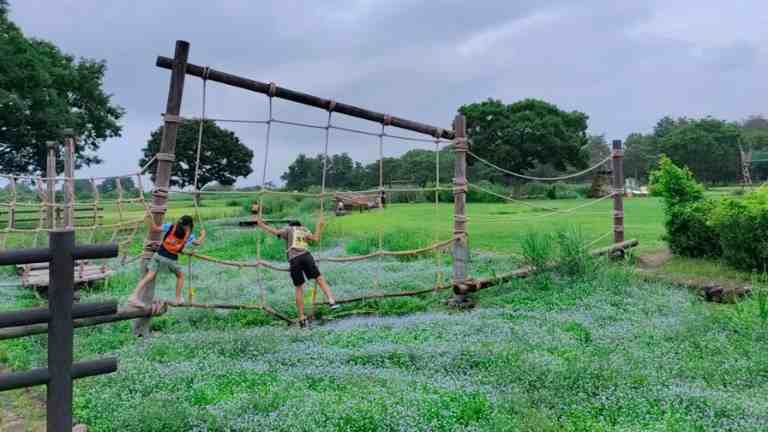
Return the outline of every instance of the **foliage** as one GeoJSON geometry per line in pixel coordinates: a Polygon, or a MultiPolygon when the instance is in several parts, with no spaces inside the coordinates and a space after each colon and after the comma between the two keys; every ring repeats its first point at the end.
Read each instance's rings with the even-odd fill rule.
{"type": "Polygon", "coordinates": [[[732,181],[738,178],[740,173],[739,164],[740,158],[738,148],[740,137],[740,130],[736,125],[720,120],[709,118],[697,120],[692,119],[678,122],[673,129],[660,140],[659,145],[661,150],[675,162],[689,167],[696,177],[706,182],[715,182],[732,181]]]}
{"type": "Polygon", "coordinates": [[[714,212],[718,205],[716,201],[709,199],[703,199],[695,202],[679,204],[666,210],[665,228],[666,232],[664,238],[672,252],[678,255],[692,257],[718,257],[722,255],[721,240],[722,231],[712,221],[714,212]]]}
{"type": "Polygon", "coordinates": [[[737,268],[752,271],[765,272],[768,268],[768,208],[768,187],[762,187],[740,199],[724,198],[714,213],[714,224],[719,234],[723,257],[725,261],[737,268]]]}
{"type": "Polygon", "coordinates": [[[550,164],[560,171],[564,171],[570,166],[578,168],[585,168],[589,155],[587,149],[587,115],[577,111],[567,112],[550,103],[533,99],[527,99],[506,105],[502,101],[489,99],[483,102],[461,106],[459,112],[466,116],[468,134],[472,144],[472,150],[481,157],[515,172],[523,172],[533,168],[538,164],[550,164]]]}
{"type": "Polygon", "coordinates": [[[686,167],[679,168],[669,157],[662,156],[658,163],[658,168],[651,172],[649,185],[652,194],[663,198],[666,208],[670,209],[677,206],[693,203],[702,200],[704,196],[704,188],[695,179],[691,171],[686,167]]]}
{"type": "Polygon", "coordinates": [[[659,161],[657,169],[650,173],[650,185],[652,193],[663,198],[666,218],[665,223],[666,232],[665,239],[673,253],[684,256],[696,257],[717,256],[721,254],[720,240],[718,231],[711,221],[711,216],[717,204],[710,199],[705,199],[703,186],[696,182],[690,170],[686,167],[680,168],[666,156],[662,156],[659,161]]]}
{"type": "Polygon", "coordinates": [[[521,247],[523,259],[526,264],[537,269],[544,269],[553,261],[555,253],[555,245],[553,237],[550,233],[530,230],[526,233],[522,240],[521,247]]]}
{"type": "Polygon", "coordinates": [[[0,8],[0,93],[0,168],[6,173],[27,174],[44,172],[46,161],[45,141],[60,141],[62,128],[72,128],[79,138],[76,150],[76,168],[101,163],[97,153],[104,140],[120,136],[121,127],[118,123],[124,113],[122,108],[112,103],[111,98],[102,88],[106,65],[104,61],[85,59],[76,60],[74,55],[62,53],[60,49],[49,42],[27,37],[7,16],[7,3],[1,3],[0,8]]]}
{"type": "MultiPolygon", "coordinates": [[[[202,190],[205,185],[214,182],[224,186],[233,185],[238,177],[247,177],[252,171],[251,164],[253,157],[253,151],[244,144],[240,140],[233,132],[219,127],[214,121],[205,120],[203,124],[203,130],[199,177],[197,187],[202,190]]],[[[171,185],[182,187],[194,185],[197,156],[197,148],[200,123],[196,121],[180,123],[178,130],[175,153],[175,161],[172,167],[171,185]]],[[[162,126],[151,133],[147,146],[142,149],[143,156],[139,162],[139,166],[144,167],[159,151],[163,133],[162,126]]],[[[154,182],[155,171],[151,171],[154,182]]]]}

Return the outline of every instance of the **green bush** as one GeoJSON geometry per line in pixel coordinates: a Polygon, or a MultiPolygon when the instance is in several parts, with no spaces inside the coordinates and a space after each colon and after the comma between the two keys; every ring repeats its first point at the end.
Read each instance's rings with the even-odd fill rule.
{"type": "Polygon", "coordinates": [[[691,257],[719,257],[722,253],[719,230],[712,222],[713,213],[718,206],[715,200],[703,199],[701,201],[676,205],[665,209],[666,217],[665,224],[666,232],[664,239],[674,254],[691,257]]]}
{"type": "Polygon", "coordinates": [[[742,199],[724,198],[713,214],[713,221],[714,229],[718,232],[724,260],[731,265],[737,268],[750,271],[765,271],[768,267],[768,187],[763,187],[747,195],[742,199]]]}
{"type": "Polygon", "coordinates": [[[548,232],[532,231],[528,231],[525,235],[522,241],[521,246],[523,259],[526,264],[537,269],[543,269],[547,267],[553,259],[555,246],[552,235],[548,232]]]}
{"type": "Polygon", "coordinates": [[[555,240],[558,247],[557,266],[558,271],[566,276],[577,277],[584,276],[593,273],[597,270],[596,265],[596,259],[589,254],[587,243],[581,231],[575,227],[558,231],[555,236],[555,240]]]}
{"type": "Polygon", "coordinates": [[[688,167],[677,167],[667,156],[662,156],[659,161],[658,168],[650,173],[650,186],[652,194],[663,199],[666,219],[665,223],[666,231],[665,238],[673,253],[684,256],[695,257],[715,257],[720,256],[722,252],[718,230],[713,224],[712,219],[713,212],[717,206],[716,201],[704,198],[704,187],[696,181],[688,167]]]}
{"type": "Polygon", "coordinates": [[[700,201],[704,198],[704,187],[695,180],[691,171],[686,167],[679,168],[667,157],[662,155],[658,164],[658,168],[650,173],[649,182],[650,191],[652,195],[661,197],[664,201],[666,207],[671,208],[680,205],[688,204],[700,201]]]}

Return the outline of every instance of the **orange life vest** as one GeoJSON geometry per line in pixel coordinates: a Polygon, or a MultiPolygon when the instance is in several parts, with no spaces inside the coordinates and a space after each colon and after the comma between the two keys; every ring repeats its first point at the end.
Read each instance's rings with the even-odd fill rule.
{"type": "Polygon", "coordinates": [[[185,236],[181,239],[175,236],[176,228],[176,224],[171,226],[170,230],[166,233],[162,243],[162,248],[166,251],[172,254],[177,255],[182,251],[188,240],[191,234],[191,230],[185,233],[185,236]]]}

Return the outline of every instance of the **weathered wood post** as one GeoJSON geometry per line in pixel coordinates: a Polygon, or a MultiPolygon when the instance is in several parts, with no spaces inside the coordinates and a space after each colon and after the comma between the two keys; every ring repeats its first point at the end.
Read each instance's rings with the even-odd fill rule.
{"type": "Polygon", "coordinates": [[[74,225],[74,204],[75,200],[74,191],[74,168],[75,146],[75,138],[73,129],[65,129],[63,133],[65,137],[64,142],[64,175],[65,177],[64,192],[66,204],[63,219],[63,226],[68,229],[74,225]]]}
{"type": "Polygon", "coordinates": [[[455,155],[454,174],[454,236],[456,236],[453,246],[453,286],[454,296],[451,302],[455,307],[467,303],[468,290],[466,285],[469,257],[468,238],[466,228],[467,223],[466,212],[466,204],[467,182],[466,174],[467,162],[466,158],[468,147],[466,136],[466,118],[459,113],[454,119],[454,151],[455,155]]]}
{"type": "Polygon", "coordinates": [[[56,152],[55,154],[56,143],[52,141],[48,141],[46,144],[47,151],[46,166],[46,188],[47,200],[45,204],[46,206],[46,228],[51,229],[55,228],[55,214],[56,214],[54,206],[55,202],[55,189],[57,172],[56,167],[56,152]]]}
{"type": "MultiPolygon", "coordinates": [[[[190,43],[179,40],[176,43],[167,103],[164,119],[163,134],[160,149],[157,155],[157,163],[155,179],[155,188],[151,208],[152,217],[155,224],[161,225],[167,209],[167,203],[170,181],[171,170],[175,157],[175,152],[177,132],[180,121],[179,117],[184,87],[190,43]]],[[[149,230],[141,261],[140,275],[143,277],[147,272],[147,265],[162,239],[162,233],[149,230]]],[[[143,318],[134,322],[134,334],[138,336],[149,336],[149,330],[150,318],[143,318]]],[[[150,305],[154,299],[154,282],[148,284],[140,299],[145,305],[150,305]]]]}
{"type": "Polygon", "coordinates": [[[614,243],[620,243],[624,241],[624,207],[623,202],[625,182],[623,167],[623,154],[622,143],[619,139],[612,142],[612,161],[614,201],[613,212],[614,220],[613,218],[614,243]]]}
{"type": "Polygon", "coordinates": [[[73,286],[74,268],[75,232],[70,229],[49,232],[49,240],[51,257],[50,266],[50,284],[48,295],[50,318],[48,325],[48,370],[50,374],[47,390],[47,431],[63,431],[72,429],[72,404],[73,392],[72,387],[73,341],[74,333],[72,311],[74,290],[73,286]]]}

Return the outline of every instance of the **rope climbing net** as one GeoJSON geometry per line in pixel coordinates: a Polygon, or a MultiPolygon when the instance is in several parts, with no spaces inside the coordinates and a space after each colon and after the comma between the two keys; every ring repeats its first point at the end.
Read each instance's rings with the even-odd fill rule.
{"type": "MultiPolygon", "coordinates": [[[[269,84],[266,101],[266,118],[262,120],[251,120],[208,117],[208,79],[211,69],[205,66],[202,75],[201,113],[197,119],[180,117],[180,121],[198,125],[196,156],[193,188],[189,190],[172,190],[171,194],[203,195],[232,194],[240,196],[249,196],[258,201],[258,215],[260,219],[270,210],[265,204],[264,198],[271,195],[297,197],[318,201],[316,221],[323,220],[327,209],[327,201],[331,199],[337,202],[355,203],[372,207],[377,211],[385,212],[385,195],[395,193],[417,193],[433,195],[434,205],[432,217],[438,219],[439,192],[454,190],[440,185],[440,145],[452,142],[443,138],[443,130],[438,128],[432,138],[412,137],[390,133],[392,118],[386,115],[380,123],[379,133],[334,124],[336,102],[329,100],[326,106],[327,115],[325,125],[279,119],[274,114],[274,102],[277,86],[273,83],[269,84]],[[206,122],[247,124],[264,127],[263,151],[259,187],[252,191],[205,191],[198,188],[201,166],[201,157],[206,146],[204,130],[206,122]],[[268,187],[267,180],[273,131],[276,125],[324,131],[321,141],[321,174],[318,180],[320,192],[292,192],[277,190],[268,187]],[[364,190],[330,190],[328,182],[329,151],[332,147],[332,130],[375,138],[378,149],[378,187],[364,190]],[[435,174],[434,185],[429,187],[385,188],[385,149],[387,139],[433,144],[435,152],[435,174]]],[[[345,264],[371,260],[376,263],[371,287],[361,288],[369,293],[355,298],[379,298],[387,295],[382,276],[382,271],[387,259],[397,260],[432,254],[437,268],[440,268],[441,253],[448,249],[458,237],[441,238],[437,222],[431,233],[432,242],[417,248],[401,250],[386,250],[385,245],[384,224],[379,224],[372,252],[354,255],[338,255],[337,248],[327,249],[321,240],[317,262],[323,264],[345,264]]],[[[239,269],[255,269],[257,285],[260,289],[258,306],[267,311],[275,311],[267,305],[267,293],[265,287],[266,271],[289,272],[288,266],[265,259],[263,255],[264,233],[258,231],[254,249],[255,256],[248,260],[223,259],[191,249],[185,253],[190,258],[189,271],[192,271],[191,259],[195,259],[215,265],[239,269]]],[[[190,281],[187,295],[188,305],[205,307],[207,303],[195,303],[197,291],[190,281]]],[[[429,290],[444,283],[443,270],[439,269],[429,290]]],[[[196,217],[201,225],[205,223],[195,200],[196,217]]],[[[312,292],[312,302],[317,304],[316,285],[312,292]]]]}
{"type": "MultiPolygon", "coordinates": [[[[381,216],[376,235],[362,240],[370,247],[359,253],[351,253],[349,248],[320,243],[317,261],[326,265],[355,263],[351,270],[358,278],[352,290],[336,294],[339,303],[425,293],[451,287],[457,301],[462,301],[466,293],[525,274],[530,270],[517,271],[490,279],[472,279],[468,274],[469,252],[467,223],[469,219],[483,223],[520,223],[523,219],[570,215],[613,198],[614,243],[623,242],[623,175],[614,175],[614,185],[610,192],[596,199],[567,207],[520,201],[510,195],[467,181],[467,155],[500,173],[530,181],[562,181],[589,175],[612,158],[615,162],[621,156],[620,149],[594,166],[580,172],[549,178],[532,176],[507,170],[479,156],[469,148],[464,117],[456,116],[453,130],[446,130],[277,86],[273,83],[263,83],[187,62],[189,44],[178,40],[175,58],[158,57],[156,65],[172,71],[165,126],[175,128],[184,123],[198,124],[194,185],[191,190],[170,190],[167,184],[155,185],[153,212],[156,223],[164,211],[165,199],[171,194],[211,195],[215,194],[246,196],[258,201],[258,214],[260,218],[271,213],[266,198],[272,195],[318,200],[316,220],[324,220],[328,199],[351,202],[373,202],[377,211],[388,212],[383,200],[388,193],[406,192],[428,193],[435,197],[433,214],[416,216],[432,230],[431,241],[414,248],[397,248],[387,244],[385,218],[381,216]],[[198,181],[206,146],[214,144],[206,142],[205,126],[206,122],[259,126],[264,128],[263,152],[255,151],[262,159],[259,186],[252,191],[201,191],[198,181]],[[272,188],[267,180],[273,131],[278,125],[321,131],[324,137],[317,140],[321,150],[322,170],[316,184],[320,185],[319,191],[293,192],[272,188]],[[334,190],[327,177],[332,136],[341,133],[373,138],[378,145],[378,187],[361,190],[334,190]],[[385,151],[390,140],[435,144],[435,180],[433,185],[410,188],[385,188],[385,151]],[[232,118],[208,115],[208,85],[213,82],[266,95],[266,115],[262,118],[232,118]],[[392,280],[393,266],[400,267],[410,262],[424,263],[430,260],[406,260],[406,258],[434,254],[437,277],[429,282],[430,286],[417,289],[405,288],[402,279],[392,280]],[[467,194],[471,191],[500,198],[506,202],[519,202],[531,210],[527,213],[512,212],[467,217],[466,208],[467,194]],[[275,115],[273,104],[276,98],[323,110],[328,114],[322,123],[288,120],[275,115]],[[179,110],[186,75],[202,78],[202,104],[200,117],[182,117],[179,110]],[[446,187],[440,184],[440,147],[449,143],[455,159],[453,184],[446,187]],[[454,208],[451,229],[440,230],[440,192],[452,194],[454,208]],[[377,123],[376,130],[351,127],[338,122],[338,114],[377,123]],[[446,283],[441,282],[445,266],[439,255],[450,247],[453,259],[447,264],[454,276],[446,283]],[[395,127],[422,135],[414,137],[391,132],[395,127]]],[[[187,307],[242,309],[261,309],[281,318],[286,317],[273,309],[275,294],[288,305],[292,302],[285,290],[289,281],[281,273],[287,271],[284,259],[271,255],[269,241],[278,241],[259,231],[253,234],[252,252],[246,254],[211,251],[206,243],[200,251],[188,249],[190,280],[193,259],[209,269],[200,276],[200,286],[207,286],[208,299],[202,302],[196,301],[195,290],[190,282],[187,307]],[[210,301],[226,277],[238,280],[245,295],[245,301],[237,304],[210,301]],[[249,270],[256,272],[255,279],[245,273],[249,270]]],[[[172,151],[174,142],[164,142],[159,153],[158,178],[167,178],[173,156],[161,150],[172,151]]],[[[596,245],[612,233],[608,232],[590,240],[587,246],[596,245]]],[[[147,243],[147,247],[158,246],[155,236],[147,243]]],[[[335,291],[341,282],[335,278],[330,281],[335,291]]],[[[415,266],[415,273],[424,274],[423,267],[415,266]]],[[[196,206],[196,217],[203,224],[200,211],[196,206]]],[[[312,303],[317,304],[316,289],[312,293],[312,303]]],[[[234,298],[225,292],[226,299],[234,298]]]]}

